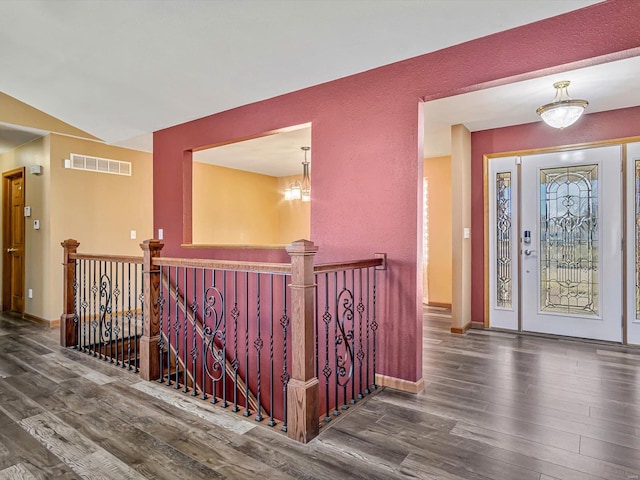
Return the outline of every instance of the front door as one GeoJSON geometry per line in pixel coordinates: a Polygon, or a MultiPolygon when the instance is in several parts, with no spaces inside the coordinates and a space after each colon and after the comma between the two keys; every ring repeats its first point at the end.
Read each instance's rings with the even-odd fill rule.
{"type": "Polygon", "coordinates": [[[20,313],[24,313],[24,232],[25,228],[24,215],[24,169],[20,168],[3,174],[3,310],[8,310],[20,313]]]}
{"type": "Polygon", "coordinates": [[[620,145],[580,150],[527,156],[522,158],[521,216],[522,314],[522,330],[612,341],[622,341],[622,223],[621,150],[620,145]]]}

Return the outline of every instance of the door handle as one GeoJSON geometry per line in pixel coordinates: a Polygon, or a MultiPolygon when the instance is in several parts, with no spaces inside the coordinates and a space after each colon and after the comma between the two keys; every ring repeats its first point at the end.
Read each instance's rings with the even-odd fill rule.
{"type": "Polygon", "coordinates": [[[525,249],[524,252],[525,255],[528,256],[533,255],[531,254],[538,252],[535,250],[525,249]]]}
{"type": "Polygon", "coordinates": [[[8,253],[16,252],[19,249],[13,248],[9,248],[5,251],[8,253]]]}

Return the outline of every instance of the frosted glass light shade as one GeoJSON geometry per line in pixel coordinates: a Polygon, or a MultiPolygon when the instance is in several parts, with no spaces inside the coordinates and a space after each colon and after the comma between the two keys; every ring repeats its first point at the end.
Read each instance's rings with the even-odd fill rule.
{"type": "Polygon", "coordinates": [[[582,100],[575,100],[565,100],[548,104],[537,109],[537,112],[541,117],[545,123],[554,128],[561,129],[565,128],[575,123],[580,118],[589,102],[582,100]]]}

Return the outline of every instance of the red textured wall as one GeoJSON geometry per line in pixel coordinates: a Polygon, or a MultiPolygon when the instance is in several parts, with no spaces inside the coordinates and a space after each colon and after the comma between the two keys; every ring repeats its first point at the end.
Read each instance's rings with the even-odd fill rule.
{"type": "Polygon", "coordinates": [[[235,109],[154,133],[154,227],[164,229],[166,246],[163,255],[226,258],[273,261],[286,260],[286,255],[279,251],[200,250],[182,249],[179,245],[188,238],[183,231],[183,223],[190,223],[190,177],[189,150],[230,140],[246,138],[290,125],[312,122],[313,174],[312,182],[311,239],[320,247],[318,261],[368,258],[373,252],[387,252],[389,268],[380,287],[380,373],[413,381],[422,377],[421,338],[422,334],[421,299],[418,295],[421,217],[422,139],[419,100],[436,98],[503,83],[525,76],[546,74],[562,65],[568,68],[633,54],[630,50],[640,46],[640,34],[635,19],[640,18],[640,3],[635,0],[613,0],[572,13],[504,32],[370,71],[235,109]]]}
{"type": "Polygon", "coordinates": [[[640,107],[630,108],[586,115],[573,126],[563,130],[556,130],[541,122],[472,133],[472,286],[472,321],[484,322],[484,223],[483,156],[486,154],[579,144],[636,136],[640,135],[640,107]]]}

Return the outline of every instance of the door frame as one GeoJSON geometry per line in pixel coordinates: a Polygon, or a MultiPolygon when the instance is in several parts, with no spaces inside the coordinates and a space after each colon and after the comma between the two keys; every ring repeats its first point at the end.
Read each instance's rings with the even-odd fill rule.
{"type": "MultiPolygon", "coordinates": [[[[623,178],[621,187],[623,196],[622,209],[622,232],[624,244],[622,256],[622,344],[627,344],[628,302],[627,298],[628,286],[628,261],[629,249],[626,241],[627,231],[627,203],[626,175],[628,171],[626,150],[627,144],[640,142],[640,136],[634,136],[608,140],[539,148],[487,154],[483,154],[483,163],[484,239],[483,255],[484,259],[484,328],[490,328],[490,245],[489,241],[490,235],[489,214],[490,210],[489,187],[490,175],[489,164],[492,159],[507,157],[520,157],[530,155],[578,150],[605,146],[622,145],[622,170],[623,178]]],[[[522,332],[522,312],[520,303],[518,314],[518,332],[522,332]]],[[[520,238],[518,233],[517,249],[520,250],[520,238]]],[[[520,165],[518,165],[518,181],[520,181],[520,165]]],[[[518,223],[517,231],[521,233],[521,227],[518,223]]],[[[520,260],[517,271],[520,276],[520,260]]],[[[516,292],[520,298],[521,292],[516,292]]]]}
{"type": "MultiPolygon", "coordinates": [[[[13,178],[22,177],[23,181],[22,195],[24,204],[26,197],[25,191],[26,189],[25,167],[20,167],[2,173],[2,222],[3,227],[2,240],[2,257],[3,261],[2,266],[2,311],[6,311],[10,309],[11,303],[11,276],[10,261],[8,261],[7,246],[10,242],[10,233],[7,227],[10,223],[10,216],[11,194],[10,183],[13,178]]],[[[25,283],[25,269],[26,259],[25,252],[23,252],[22,270],[21,274],[22,282],[25,283]]],[[[25,232],[25,223],[23,220],[22,227],[22,237],[26,243],[25,232]]],[[[23,295],[22,310],[18,313],[24,314],[24,297],[23,295]]]]}

